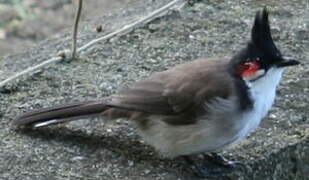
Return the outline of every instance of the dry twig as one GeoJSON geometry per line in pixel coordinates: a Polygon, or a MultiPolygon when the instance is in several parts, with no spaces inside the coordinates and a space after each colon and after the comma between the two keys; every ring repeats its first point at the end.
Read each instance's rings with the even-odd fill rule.
{"type": "Polygon", "coordinates": [[[75,57],[77,47],[76,43],[77,45],[77,40],[78,26],[79,22],[82,9],[83,1],[84,0],[79,0],[78,2],[78,6],[75,18],[75,22],[73,28],[72,46],[72,57],[70,58],[74,59],[75,57]]]}

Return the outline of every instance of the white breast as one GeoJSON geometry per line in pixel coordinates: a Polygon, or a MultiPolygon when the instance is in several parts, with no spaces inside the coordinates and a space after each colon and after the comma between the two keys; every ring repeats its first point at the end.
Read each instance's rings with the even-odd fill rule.
{"type": "Polygon", "coordinates": [[[241,131],[239,132],[238,137],[239,135],[239,140],[245,137],[258,127],[263,117],[265,117],[270,109],[274,101],[276,92],[276,88],[279,83],[282,76],[283,69],[282,68],[278,69],[279,68],[272,68],[270,69],[269,69],[266,75],[259,79],[253,82],[252,83],[248,82],[247,83],[250,88],[251,97],[254,103],[254,106],[252,110],[247,112],[243,113],[239,119],[242,123],[241,122],[240,126],[243,126],[241,131]]]}

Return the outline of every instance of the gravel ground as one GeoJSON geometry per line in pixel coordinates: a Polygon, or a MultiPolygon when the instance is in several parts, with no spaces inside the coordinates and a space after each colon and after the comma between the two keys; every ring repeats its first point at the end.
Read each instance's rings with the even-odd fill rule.
{"type": "MultiPolygon", "coordinates": [[[[209,57],[233,53],[244,46],[249,37],[251,25],[256,11],[267,5],[271,12],[271,24],[276,42],[284,54],[294,57],[302,62],[301,66],[288,69],[285,74],[284,80],[278,90],[278,94],[274,107],[259,129],[239,145],[223,153],[227,157],[244,163],[244,167],[238,167],[233,171],[223,175],[220,179],[309,179],[309,133],[308,128],[309,76],[309,49],[309,12],[307,0],[289,1],[265,1],[209,0],[197,3],[193,6],[185,6],[180,12],[175,11],[129,33],[99,44],[90,50],[90,54],[82,56],[79,60],[69,63],[58,63],[10,85],[3,89],[0,95],[0,152],[0,178],[5,179],[134,179],[162,179],[167,180],[198,179],[184,166],[184,162],[180,159],[169,160],[163,159],[150,147],[144,144],[136,132],[134,124],[124,120],[117,121],[113,124],[108,124],[99,119],[80,121],[36,131],[28,130],[14,130],[9,123],[16,115],[33,108],[46,107],[57,104],[97,98],[111,94],[119,89],[152,73],[163,70],[174,65],[205,56],[209,57]]],[[[157,0],[134,4],[131,8],[102,16],[82,23],[82,33],[78,44],[83,44],[91,39],[113,30],[165,4],[168,0],[157,0]],[[93,29],[99,22],[106,30],[101,34],[95,34],[93,29]]],[[[17,71],[45,60],[59,50],[69,46],[70,33],[63,33],[24,53],[0,59],[0,81],[17,71]]],[[[199,157],[195,157],[200,164],[204,161],[199,157]]]]}

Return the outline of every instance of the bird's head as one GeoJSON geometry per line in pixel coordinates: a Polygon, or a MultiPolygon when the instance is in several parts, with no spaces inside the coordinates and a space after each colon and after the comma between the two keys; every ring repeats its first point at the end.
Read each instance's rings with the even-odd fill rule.
{"type": "MultiPolygon", "coordinates": [[[[240,76],[245,80],[251,82],[257,81],[265,76],[272,76],[272,73],[282,72],[283,68],[299,64],[299,62],[291,58],[283,56],[279,49],[275,45],[272,38],[270,29],[268,16],[268,12],[265,7],[262,11],[258,11],[256,14],[251,34],[251,39],[246,47],[237,54],[233,58],[231,62],[235,73],[240,76]]],[[[282,74],[280,73],[280,78],[282,74]]]]}

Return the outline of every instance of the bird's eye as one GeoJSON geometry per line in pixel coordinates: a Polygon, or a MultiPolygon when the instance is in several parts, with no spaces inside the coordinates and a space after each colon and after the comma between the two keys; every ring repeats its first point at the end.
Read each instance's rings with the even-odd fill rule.
{"type": "Polygon", "coordinates": [[[258,71],[259,71],[261,67],[259,63],[257,61],[253,61],[251,62],[247,62],[244,64],[240,65],[239,70],[239,75],[242,77],[249,77],[253,75],[258,71]]]}

